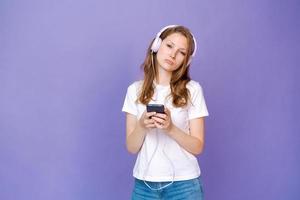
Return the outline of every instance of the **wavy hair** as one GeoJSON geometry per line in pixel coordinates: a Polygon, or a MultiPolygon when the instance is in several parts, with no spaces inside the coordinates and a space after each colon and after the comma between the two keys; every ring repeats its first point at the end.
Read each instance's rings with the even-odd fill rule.
{"type": "MultiPolygon", "coordinates": [[[[188,62],[190,57],[193,53],[195,46],[192,34],[186,27],[182,26],[178,26],[166,29],[159,37],[163,40],[168,36],[174,33],[179,33],[186,37],[188,44],[187,53],[182,64],[179,68],[172,72],[170,83],[172,102],[173,106],[178,107],[182,107],[187,105],[190,97],[189,91],[186,87],[187,84],[191,79],[189,75],[189,69],[188,62]]],[[[138,101],[145,105],[150,102],[154,93],[154,81],[156,77],[157,73],[157,67],[154,61],[156,61],[156,53],[151,52],[151,46],[154,40],[154,38],[149,46],[147,51],[145,60],[141,66],[144,72],[144,79],[143,83],[138,99],[138,101]]]]}

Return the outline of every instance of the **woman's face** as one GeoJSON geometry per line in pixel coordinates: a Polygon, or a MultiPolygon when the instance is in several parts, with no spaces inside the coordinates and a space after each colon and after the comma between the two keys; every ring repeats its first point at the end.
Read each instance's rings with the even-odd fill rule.
{"type": "Polygon", "coordinates": [[[157,61],[158,67],[159,67],[166,71],[171,72],[179,68],[182,64],[187,54],[188,44],[187,38],[181,34],[179,33],[173,33],[165,38],[162,42],[162,43],[157,53],[157,61]]]}

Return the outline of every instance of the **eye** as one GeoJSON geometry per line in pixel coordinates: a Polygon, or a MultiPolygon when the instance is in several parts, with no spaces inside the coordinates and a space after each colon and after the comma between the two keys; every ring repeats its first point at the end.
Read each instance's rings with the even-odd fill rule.
{"type": "Polygon", "coordinates": [[[186,54],[186,53],[182,51],[180,52],[184,57],[186,54]]]}
{"type": "Polygon", "coordinates": [[[171,44],[167,44],[166,45],[168,48],[172,48],[172,45],[171,44]]]}

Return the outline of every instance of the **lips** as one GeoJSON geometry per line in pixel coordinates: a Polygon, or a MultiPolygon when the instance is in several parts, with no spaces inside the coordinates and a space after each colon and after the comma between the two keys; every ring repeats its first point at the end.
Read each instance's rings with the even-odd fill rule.
{"type": "Polygon", "coordinates": [[[168,59],[165,59],[165,62],[170,65],[173,65],[174,63],[174,62],[168,59]]]}

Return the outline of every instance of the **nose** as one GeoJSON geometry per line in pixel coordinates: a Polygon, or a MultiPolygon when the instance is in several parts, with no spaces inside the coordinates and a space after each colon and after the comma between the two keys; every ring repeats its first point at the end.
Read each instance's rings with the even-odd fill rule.
{"type": "Polygon", "coordinates": [[[170,56],[173,58],[175,58],[176,54],[176,50],[174,49],[172,49],[170,53],[170,56]]]}

